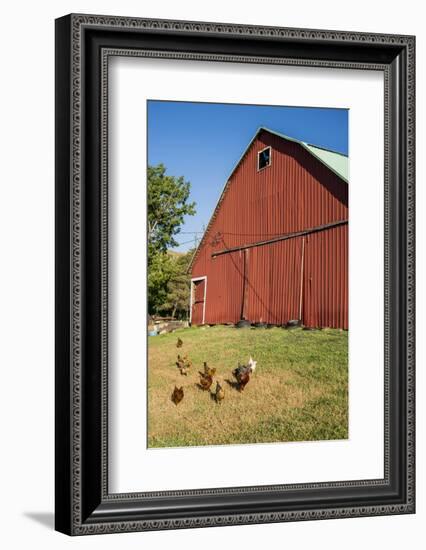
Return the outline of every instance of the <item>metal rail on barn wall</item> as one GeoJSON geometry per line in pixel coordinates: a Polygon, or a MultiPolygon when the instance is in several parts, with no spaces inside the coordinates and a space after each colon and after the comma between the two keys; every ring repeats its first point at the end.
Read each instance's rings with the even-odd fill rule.
{"type": "MultiPolygon", "coordinates": [[[[344,314],[343,319],[339,312],[322,320],[320,311],[313,311],[312,305],[308,305],[305,311],[304,304],[304,290],[306,283],[311,286],[312,276],[305,282],[305,240],[307,236],[337,228],[348,224],[348,220],[346,219],[296,232],[281,235],[272,239],[247,244],[215,252],[211,254],[212,259],[221,256],[235,252],[243,252],[242,287],[241,310],[240,319],[244,321],[250,320],[248,301],[248,286],[250,282],[248,274],[248,253],[250,249],[270,245],[292,239],[297,239],[301,237],[301,248],[299,286],[299,296],[297,313],[294,317],[302,324],[308,326],[334,326],[342,328],[347,328],[347,322],[344,314]]],[[[337,283],[334,276],[334,287],[337,283]]],[[[256,320],[261,321],[265,320],[261,318],[256,320]]],[[[273,321],[270,318],[268,322],[273,321]]]]}
{"type": "Polygon", "coordinates": [[[212,258],[225,254],[241,250],[247,250],[247,249],[271,244],[282,241],[302,236],[304,236],[321,231],[323,231],[335,227],[343,225],[348,224],[348,219],[311,228],[301,231],[281,235],[272,239],[247,244],[222,250],[211,254],[212,258]]]}

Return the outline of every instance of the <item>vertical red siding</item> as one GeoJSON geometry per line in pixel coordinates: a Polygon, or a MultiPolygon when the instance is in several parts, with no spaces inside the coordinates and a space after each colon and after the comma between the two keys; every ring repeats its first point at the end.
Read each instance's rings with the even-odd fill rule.
{"type": "Polygon", "coordinates": [[[300,239],[293,239],[260,247],[249,249],[249,259],[247,273],[247,306],[244,317],[254,322],[264,322],[274,324],[281,324],[298,317],[299,298],[300,294],[301,258],[301,252],[300,239]]]}
{"type": "Polygon", "coordinates": [[[305,297],[303,301],[303,321],[307,326],[341,328],[348,329],[348,226],[344,225],[322,232],[313,234],[306,238],[304,280],[305,297]]]}
{"type": "MultiPolygon", "coordinates": [[[[237,322],[242,316],[254,322],[261,321],[279,325],[299,316],[301,280],[302,237],[231,253],[212,258],[212,253],[232,247],[240,246],[348,218],[348,185],[298,144],[284,140],[264,131],[258,136],[231,177],[221,202],[208,228],[192,267],[192,277],[207,276],[206,323],[237,322]],[[272,146],[272,165],[257,172],[257,152],[268,145],[272,146]],[[246,254],[245,270],[246,284],[243,299],[244,267],[244,254],[246,254]]],[[[312,234],[305,237],[304,270],[302,283],[303,301],[302,314],[304,325],[348,328],[348,296],[347,225],[312,234]]]]}
{"type": "Polygon", "coordinates": [[[236,252],[213,259],[209,266],[208,275],[206,309],[206,322],[214,324],[219,323],[235,323],[241,318],[242,302],[243,280],[243,252],[236,252]]]}

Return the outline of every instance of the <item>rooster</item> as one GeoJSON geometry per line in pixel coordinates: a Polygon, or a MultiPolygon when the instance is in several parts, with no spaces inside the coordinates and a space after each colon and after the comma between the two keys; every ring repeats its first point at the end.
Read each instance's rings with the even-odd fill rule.
{"type": "Polygon", "coordinates": [[[176,345],[177,349],[178,348],[182,347],[183,343],[183,341],[178,337],[176,345]]]}
{"type": "Polygon", "coordinates": [[[251,356],[247,365],[242,365],[238,362],[238,366],[235,370],[234,368],[233,374],[235,377],[239,376],[243,374],[250,374],[254,372],[256,368],[257,364],[257,361],[254,361],[251,356]]]}
{"type": "Polygon", "coordinates": [[[232,371],[233,375],[237,381],[238,385],[238,391],[242,392],[250,379],[250,375],[255,371],[257,365],[257,361],[254,361],[251,356],[247,365],[242,365],[239,363],[237,368],[232,371]]]}
{"type": "Polygon", "coordinates": [[[239,377],[243,376],[247,374],[250,375],[252,371],[251,372],[251,368],[247,365],[242,365],[239,363],[237,368],[235,368],[232,372],[233,375],[238,381],[239,377]]]}
{"type": "Polygon", "coordinates": [[[231,372],[237,381],[238,385],[238,389],[241,393],[242,392],[249,381],[250,379],[250,375],[251,371],[249,367],[247,366],[240,365],[235,369],[231,372]]]}
{"type": "Polygon", "coordinates": [[[242,392],[250,380],[250,375],[248,373],[241,375],[239,378],[239,384],[238,388],[239,392],[242,392]]]}

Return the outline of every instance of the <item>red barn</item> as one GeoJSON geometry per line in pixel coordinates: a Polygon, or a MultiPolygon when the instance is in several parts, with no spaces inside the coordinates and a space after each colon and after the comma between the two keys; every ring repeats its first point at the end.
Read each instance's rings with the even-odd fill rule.
{"type": "Polygon", "coordinates": [[[260,128],[231,173],[191,263],[191,324],[212,324],[235,323],[241,320],[280,325],[296,319],[307,327],[321,327],[348,328],[348,158],[344,155],[292,139],[265,128],[260,128]]]}

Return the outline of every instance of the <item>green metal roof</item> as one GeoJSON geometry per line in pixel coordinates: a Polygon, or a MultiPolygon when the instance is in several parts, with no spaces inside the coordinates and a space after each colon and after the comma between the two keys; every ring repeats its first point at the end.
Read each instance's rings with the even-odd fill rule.
{"type": "Polygon", "coordinates": [[[348,182],[349,170],[349,161],[348,156],[334,151],[310,144],[282,134],[265,127],[262,127],[257,130],[254,140],[260,132],[265,131],[282,138],[299,144],[335,173],[346,182],[348,182]]]}

